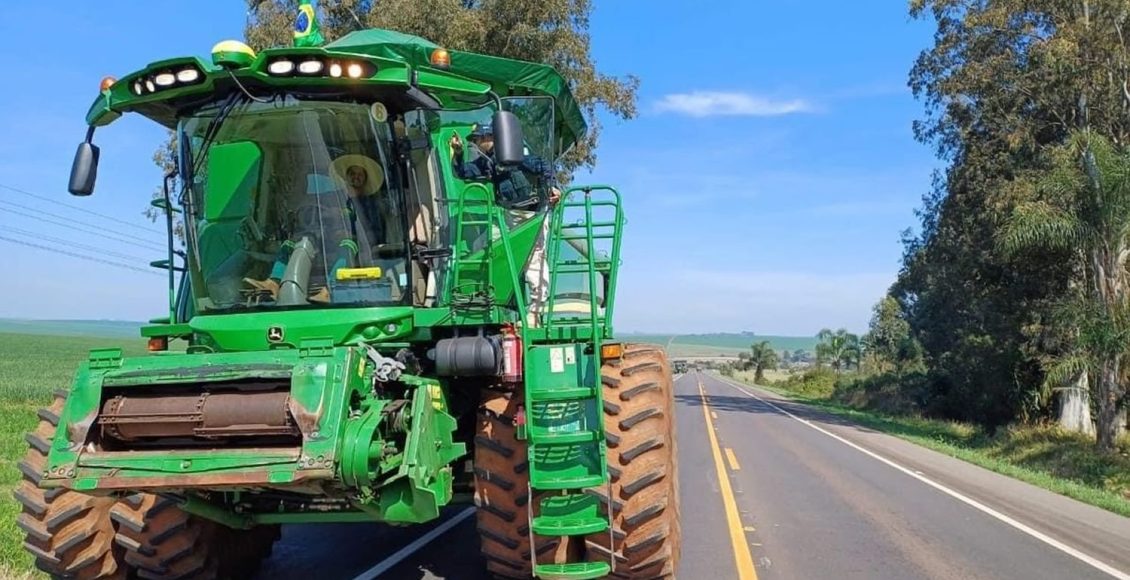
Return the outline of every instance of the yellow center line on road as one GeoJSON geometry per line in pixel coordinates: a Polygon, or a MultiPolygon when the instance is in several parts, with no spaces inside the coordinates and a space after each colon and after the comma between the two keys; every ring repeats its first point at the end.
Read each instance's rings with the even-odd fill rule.
{"type": "Polygon", "coordinates": [[[725,448],[725,454],[728,462],[732,471],[738,471],[741,469],[736,457],[732,449],[730,448],[725,448]]]}
{"type": "Polygon", "coordinates": [[[698,385],[707,427],[707,431],[716,468],[731,541],[738,573],[737,580],[754,580],[758,578],[751,554],[727,472],[723,463],[722,453],[719,446],[702,381],[699,379],[698,385]]]}

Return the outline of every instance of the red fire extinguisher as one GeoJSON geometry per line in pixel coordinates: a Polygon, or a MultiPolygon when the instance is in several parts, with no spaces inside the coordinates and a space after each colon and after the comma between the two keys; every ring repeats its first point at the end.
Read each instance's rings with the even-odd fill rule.
{"type": "Polygon", "coordinates": [[[501,343],[502,353],[502,372],[501,379],[503,383],[515,384],[522,382],[523,370],[522,347],[521,340],[514,326],[507,324],[502,327],[502,339],[501,343]]]}

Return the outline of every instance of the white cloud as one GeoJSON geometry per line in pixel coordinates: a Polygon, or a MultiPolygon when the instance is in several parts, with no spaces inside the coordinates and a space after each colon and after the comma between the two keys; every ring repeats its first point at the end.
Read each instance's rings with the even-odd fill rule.
{"type": "Polygon", "coordinates": [[[700,118],[712,116],[779,116],[800,113],[811,112],[815,109],[812,104],[802,99],[778,100],[752,94],[740,92],[710,91],[694,91],[689,93],[678,93],[666,95],[656,103],[655,110],[659,112],[670,112],[700,118]]]}

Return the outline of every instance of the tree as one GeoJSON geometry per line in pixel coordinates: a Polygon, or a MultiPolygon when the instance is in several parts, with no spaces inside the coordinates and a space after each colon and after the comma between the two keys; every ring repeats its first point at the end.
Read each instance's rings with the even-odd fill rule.
{"type": "Polygon", "coordinates": [[[1056,170],[1056,149],[1068,141],[1070,132],[1087,128],[1119,146],[1127,144],[1130,100],[1124,82],[1130,72],[1125,32],[1128,17],[1125,2],[1114,0],[912,0],[911,16],[932,19],[937,23],[934,46],[921,53],[910,75],[910,87],[926,103],[926,118],[915,123],[916,138],[933,145],[950,166],[936,177],[934,190],[924,198],[920,233],[905,235],[903,269],[891,294],[901,305],[929,368],[932,412],[993,426],[1046,414],[1050,407],[1045,371],[1081,333],[1076,316],[1063,316],[1063,301],[1080,287],[1079,263],[1068,249],[1047,247],[1034,251],[1005,252],[998,241],[1017,210],[1043,200],[1038,187],[1044,175],[1056,170]]]}
{"type": "Polygon", "coordinates": [[[738,361],[735,366],[741,370],[747,370],[752,367],[751,354],[743,351],[738,353],[738,361]]]}
{"type": "Polygon", "coordinates": [[[882,372],[900,367],[902,350],[906,341],[910,340],[910,326],[904,317],[899,302],[890,296],[885,296],[874,307],[868,333],[861,339],[868,358],[878,371],[882,372]]]}
{"type": "Polygon", "coordinates": [[[854,365],[858,367],[861,353],[859,336],[848,332],[845,328],[834,331],[830,329],[822,329],[817,336],[819,342],[816,347],[816,355],[819,363],[828,363],[838,372],[849,369],[854,365]]]}
{"type": "Polygon", "coordinates": [[[1046,413],[1047,405],[1041,396],[1043,344],[1037,337],[1047,335],[1058,299],[1066,290],[1071,276],[1070,260],[1060,253],[1046,252],[1015,260],[1000,251],[996,240],[1014,207],[1033,198],[1033,180],[1049,168],[1043,148],[1062,142],[1077,120],[1078,92],[1072,89],[1076,60],[1070,49],[1079,38],[1071,28],[1079,2],[1008,0],[913,0],[911,16],[932,19],[938,24],[933,46],[919,56],[910,74],[910,87],[926,107],[926,117],[913,124],[916,138],[932,145],[949,166],[936,175],[932,191],[924,197],[918,233],[905,232],[903,268],[891,294],[901,305],[928,368],[931,412],[992,427],[1046,413]]]}
{"type": "Polygon", "coordinates": [[[1047,373],[1047,382],[1058,385],[1083,375],[1091,376],[1097,403],[1097,445],[1102,450],[1113,451],[1121,420],[1120,408],[1126,401],[1128,392],[1126,384],[1130,371],[1125,364],[1130,348],[1130,274],[1126,266],[1130,254],[1130,151],[1114,146],[1109,140],[1088,130],[1074,134],[1067,144],[1056,151],[1054,170],[1041,180],[1042,189],[1048,193],[1046,200],[1019,205],[1001,239],[1007,250],[1016,251],[1033,247],[1044,247],[1072,253],[1079,267],[1080,283],[1064,302],[1078,330],[1070,352],[1053,363],[1047,373]]]}
{"type": "Polygon", "coordinates": [[[755,371],[754,383],[761,384],[764,382],[764,371],[769,370],[776,369],[778,364],[778,355],[773,349],[769,341],[762,341],[751,345],[750,362],[755,371]]]}

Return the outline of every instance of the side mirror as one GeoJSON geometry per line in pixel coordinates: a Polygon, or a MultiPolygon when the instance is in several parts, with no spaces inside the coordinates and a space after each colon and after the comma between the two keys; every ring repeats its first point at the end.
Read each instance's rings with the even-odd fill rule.
{"type": "Polygon", "coordinates": [[[99,155],[99,148],[88,141],[84,141],[79,145],[75,155],[71,171],[68,190],[72,194],[78,196],[87,196],[93,193],[96,178],[99,155]]]}
{"type": "Polygon", "coordinates": [[[496,163],[505,166],[520,165],[525,158],[524,147],[524,137],[522,127],[518,118],[514,113],[507,111],[499,111],[494,114],[492,121],[494,141],[494,155],[496,163]]]}

